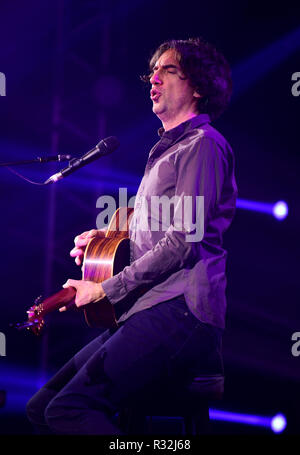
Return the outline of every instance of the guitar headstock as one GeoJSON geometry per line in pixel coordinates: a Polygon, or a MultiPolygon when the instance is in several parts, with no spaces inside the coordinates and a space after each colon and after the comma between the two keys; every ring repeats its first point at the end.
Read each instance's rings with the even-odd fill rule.
{"type": "Polygon", "coordinates": [[[36,299],[33,306],[29,308],[27,312],[28,316],[28,320],[26,322],[14,324],[11,324],[11,327],[17,328],[19,330],[26,328],[33,332],[36,335],[40,335],[44,326],[44,318],[47,314],[57,310],[64,306],[68,307],[72,306],[73,301],[76,295],[76,289],[73,287],[69,287],[67,288],[63,288],[59,291],[43,300],[41,296],[36,299]]]}
{"type": "Polygon", "coordinates": [[[26,322],[20,323],[10,324],[10,326],[19,330],[26,329],[31,331],[36,335],[40,335],[44,326],[42,296],[40,296],[35,300],[35,304],[27,310],[28,318],[26,322]]]}
{"type": "Polygon", "coordinates": [[[43,299],[41,295],[35,299],[34,304],[27,312],[28,316],[28,321],[30,325],[27,329],[32,331],[35,335],[40,335],[45,323],[43,316],[44,309],[43,306],[43,299]]]}
{"type": "Polygon", "coordinates": [[[41,315],[42,309],[40,308],[40,304],[38,305],[34,305],[27,311],[28,317],[28,324],[27,329],[32,331],[35,335],[40,335],[45,323],[44,319],[41,315]]]}

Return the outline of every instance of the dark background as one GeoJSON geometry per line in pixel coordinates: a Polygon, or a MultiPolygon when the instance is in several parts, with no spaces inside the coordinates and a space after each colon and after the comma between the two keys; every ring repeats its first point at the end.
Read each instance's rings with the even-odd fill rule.
{"type": "MultiPolygon", "coordinates": [[[[127,187],[129,196],[134,195],[144,170],[148,152],[157,139],[158,119],[152,114],[148,88],[138,78],[147,71],[147,62],[153,50],[165,39],[202,36],[224,53],[233,68],[234,94],[230,108],[214,124],[232,145],[236,158],[236,174],[240,199],[270,203],[283,199],[289,206],[289,216],[280,222],[269,214],[238,209],[233,223],[224,240],[228,252],[228,301],[227,328],[224,338],[224,355],[226,378],[225,396],[220,408],[233,412],[272,416],[279,412],[284,413],[288,423],[286,433],[299,434],[300,412],[299,386],[300,358],[292,355],[292,334],[300,330],[298,261],[299,205],[298,190],[300,97],[291,96],[292,74],[300,70],[300,10],[296,3],[241,2],[161,1],[156,3],[143,1],[114,1],[0,0],[0,71],[6,75],[6,97],[0,97],[0,161],[27,160],[40,156],[63,153],[79,156],[94,146],[101,138],[115,134],[122,144],[115,153],[100,160],[53,186],[32,185],[0,167],[1,265],[0,331],[6,335],[6,356],[0,358],[0,388],[7,391],[6,405],[0,411],[0,434],[32,433],[24,413],[25,402],[43,382],[99,331],[86,327],[83,316],[73,313],[51,315],[45,336],[39,340],[27,332],[16,332],[8,323],[25,320],[28,307],[38,295],[56,292],[67,278],[80,278],[80,272],[68,255],[76,235],[95,226],[97,214],[96,199],[103,194],[118,195],[118,187],[127,187]]],[[[42,182],[63,165],[35,164],[12,168],[34,182],[42,182]]],[[[270,433],[270,430],[230,423],[215,423],[215,433],[270,433]]]]}

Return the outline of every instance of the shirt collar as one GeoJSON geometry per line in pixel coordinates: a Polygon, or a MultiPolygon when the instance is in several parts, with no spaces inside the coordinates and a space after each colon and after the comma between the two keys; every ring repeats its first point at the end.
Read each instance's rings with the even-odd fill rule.
{"type": "Polygon", "coordinates": [[[159,128],[158,133],[158,134],[161,138],[165,138],[170,140],[172,142],[179,138],[181,135],[190,130],[198,127],[206,123],[210,123],[210,118],[208,114],[200,114],[180,124],[171,130],[165,131],[163,127],[159,128]]]}

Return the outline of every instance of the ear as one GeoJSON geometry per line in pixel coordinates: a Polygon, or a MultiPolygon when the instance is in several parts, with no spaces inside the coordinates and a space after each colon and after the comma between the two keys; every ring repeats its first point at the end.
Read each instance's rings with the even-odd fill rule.
{"type": "Polygon", "coordinates": [[[196,98],[202,98],[203,96],[204,95],[200,95],[197,91],[194,91],[193,96],[196,98]]]}

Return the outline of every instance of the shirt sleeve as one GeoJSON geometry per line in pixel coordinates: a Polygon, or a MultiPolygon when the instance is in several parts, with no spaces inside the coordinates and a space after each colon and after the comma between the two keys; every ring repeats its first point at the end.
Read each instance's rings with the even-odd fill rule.
{"type": "Polygon", "coordinates": [[[128,293],[140,286],[155,285],[162,277],[166,277],[184,267],[191,267],[198,259],[199,250],[196,243],[202,240],[206,227],[214,213],[219,201],[226,172],[226,160],[221,146],[212,138],[204,136],[195,140],[190,146],[183,146],[178,152],[174,162],[176,179],[174,213],[173,222],[155,246],[116,275],[104,281],[102,285],[108,299],[113,304],[126,297],[128,293]]]}

